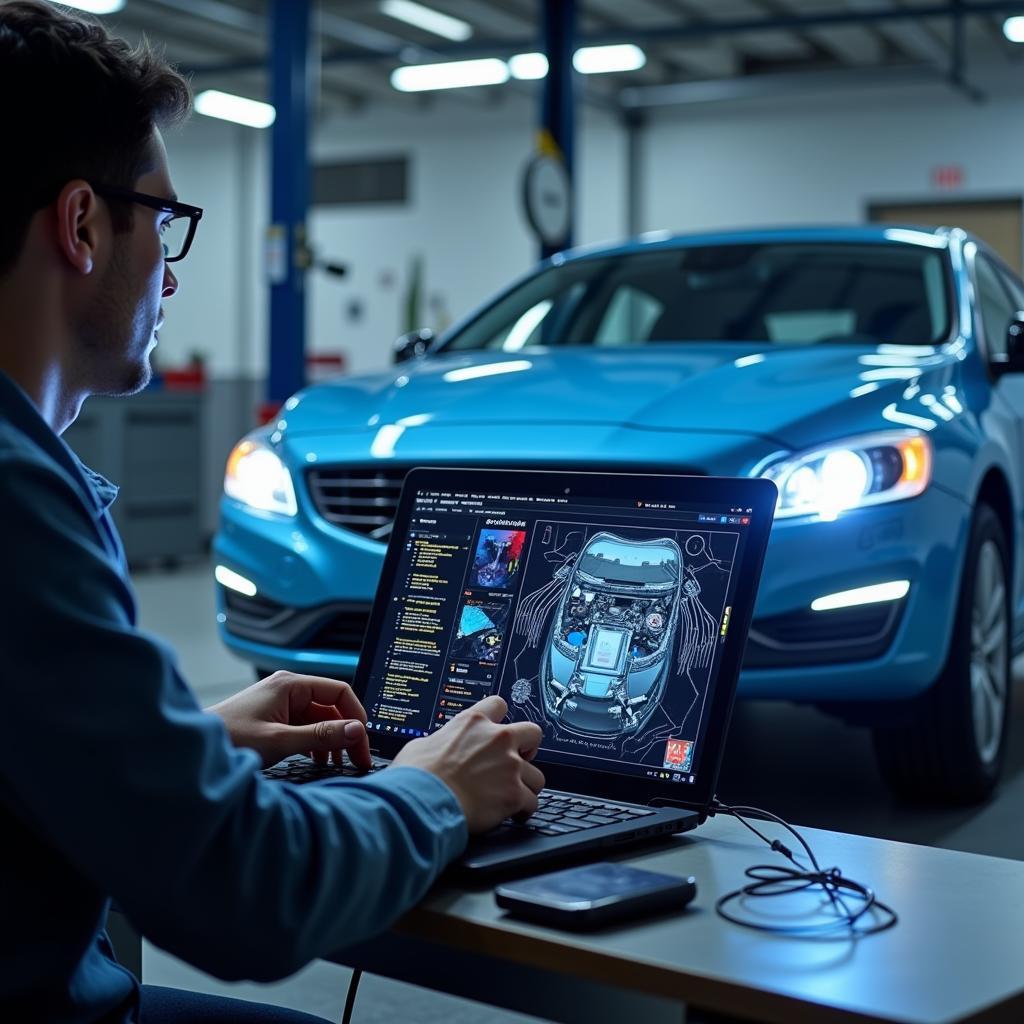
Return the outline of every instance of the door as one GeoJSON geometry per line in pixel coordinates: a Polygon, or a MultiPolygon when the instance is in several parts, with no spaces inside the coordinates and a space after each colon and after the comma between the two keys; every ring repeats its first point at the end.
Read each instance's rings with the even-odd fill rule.
{"type": "Polygon", "coordinates": [[[1019,275],[1022,270],[1022,199],[1016,198],[1001,200],[962,201],[910,203],[871,203],[868,209],[868,219],[873,222],[911,224],[932,227],[940,226],[959,227],[981,238],[1019,275]]]}

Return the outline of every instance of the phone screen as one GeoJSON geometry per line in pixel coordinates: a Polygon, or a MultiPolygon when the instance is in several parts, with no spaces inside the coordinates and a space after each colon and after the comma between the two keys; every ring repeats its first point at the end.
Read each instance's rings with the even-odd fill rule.
{"type": "Polygon", "coordinates": [[[613,863],[600,863],[556,872],[515,883],[507,888],[518,896],[550,903],[560,903],[605,900],[609,898],[638,895],[679,884],[682,880],[674,876],[653,872],[613,863]]]}

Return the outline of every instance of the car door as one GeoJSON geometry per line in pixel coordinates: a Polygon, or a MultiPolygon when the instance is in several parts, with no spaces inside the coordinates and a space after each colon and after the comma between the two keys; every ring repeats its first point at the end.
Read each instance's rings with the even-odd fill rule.
{"type": "MultiPolygon", "coordinates": [[[[1024,523],[1024,373],[1003,373],[998,376],[993,375],[993,425],[997,425],[1008,450],[1008,464],[1015,477],[1010,483],[1015,502],[1016,540],[1017,557],[1014,577],[1015,621],[1018,631],[1024,615],[1022,600],[1024,561],[1021,557],[1020,540],[1024,523]]],[[[1000,263],[979,249],[974,260],[974,275],[977,300],[982,322],[985,357],[991,367],[994,356],[1006,354],[1008,325],[1019,311],[1024,311],[1024,285],[1000,263]]]]}

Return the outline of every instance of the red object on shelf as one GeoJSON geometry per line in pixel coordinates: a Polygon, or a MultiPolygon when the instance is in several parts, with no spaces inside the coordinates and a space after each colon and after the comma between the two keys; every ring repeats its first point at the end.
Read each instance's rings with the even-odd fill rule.
{"type": "Polygon", "coordinates": [[[160,377],[165,390],[201,390],[205,385],[205,373],[202,366],[190,367],[184,369],[174,370],[160,370],[160,377]]]}
{"type": "Polygon", "coordinates": [[[328,353],[307,354],[306,359],[307,380],[313,382],[324,380],[343,374],[346,369],[346,359],[344,354],[340,352],[328,353]]]}
{"type": "Polygon", "coordinates": [[[263,425],[268,423],[277,417],[282,407],[283,403],[279,401],[267,401],[260,404],[257,408],[257,421],[258,425],[263,425]]]}

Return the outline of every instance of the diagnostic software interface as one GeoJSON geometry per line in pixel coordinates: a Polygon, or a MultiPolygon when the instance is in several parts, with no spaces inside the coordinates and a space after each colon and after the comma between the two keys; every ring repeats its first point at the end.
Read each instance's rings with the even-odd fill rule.
{"type": "Polygon", "coordinates": [[[687,784],[695,782],[711,697],[729,624],[743,544],[751,519],[752,509],[684,506],[637,496],[623,499],[420,490],[415,496],[410,521],[392,543],[400,543],[400,558],[365,693],[369,730],[414,737],[426,735],[484,696],[499,693],[508,703],[510,720],[531,720],[543,728],[542,760],[687,784]]]}

